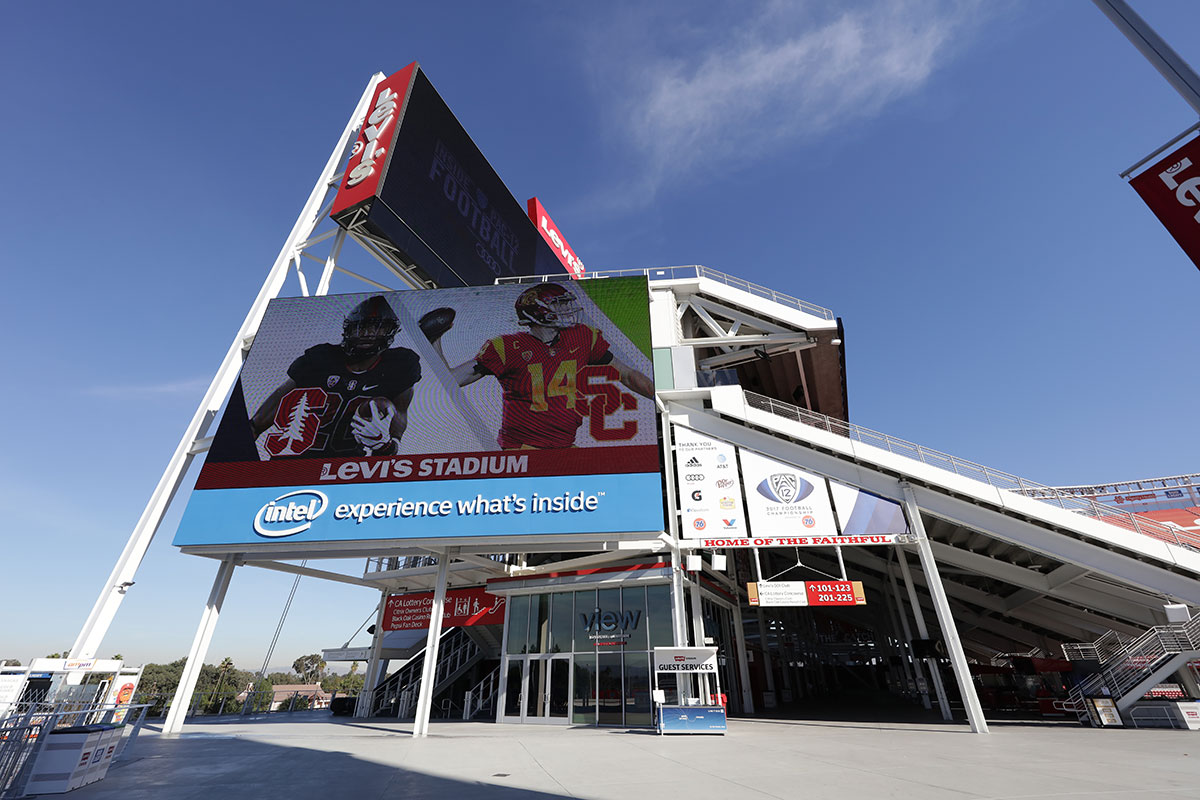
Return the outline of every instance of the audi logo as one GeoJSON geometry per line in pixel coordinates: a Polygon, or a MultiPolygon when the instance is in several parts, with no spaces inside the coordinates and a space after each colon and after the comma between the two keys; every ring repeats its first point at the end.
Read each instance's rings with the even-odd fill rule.
{"type": "Polygon", "coordinates": [[[701,473],[691,473],[684,476],[685,480],[689,482],[698,482],[704,480],[704,475],[701,473]]]}

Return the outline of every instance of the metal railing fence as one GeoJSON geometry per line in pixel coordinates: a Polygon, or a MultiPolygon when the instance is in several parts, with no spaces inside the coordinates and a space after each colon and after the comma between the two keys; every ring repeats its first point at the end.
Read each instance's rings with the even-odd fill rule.
{"type": "Polygon", "coordinates": [[[995,488],[1020,494],[1035,500],[1090,517],[1117,527],[1185,548],[1200,551],[1200,536],[1162,524],[1147,518],[1082,497],[1060,492],[1049,486],[931,449],[926,447],[754,393],[745,391],[746,403],[752,408],[807,425],[951,472],[957,475],[979,481],[995,488]]]}
{"type": "Polygon", "coordinates": [[[1070,698],[1080,712],[1081,722],[1085,717],[1085,699],[1100,694],[1105,690],[1115,699],[1121,698],[1149,676],[1166,660],[1187,651],[1200,651],[1200,615],[1187,622],[1153,627],[1137,638],[1126,641],[1108,633],[1094,644],[1095,650],[1088,650],[1087,645],[1064,645],[1064,654],[1071,659],[1071,653],[1084,653],[1091,657],[1100,656],[1101,670],[1077,684],[1070,692],[1070,698]]]}
{"type": "MultiPolygon", "coordinates": [[[[671,267],[601,270],[586,273],[583,279],[600,279],[618,277],[646,276],[651,280],[675,280],[691,278],[706,278],[823,319],[832,321],[836,317],[831,310],[774,290],[701,265],[671,267]]],[[[498,279],[497,283],[537,283],[568,279],[565,275],[518,276],[498,279]]]]}
{"type": "Polygon", "coordinates": [[[0,799],[25,797],[27,785],[39,755],[47,743],[50,733],[59,728],[99,724],[118,724],[123,726],[123,733],[118,747],[113,756],[114,763],[127,757],[147,717],[148,704],[60,703],[35,703],[27,705],[19,714],[10,714],[0,721],[0,799]]]}
{"type": "Polygon", "coordinates": [[[498,664],[494,669],[476,684],[465,692],[463,707],[463,720],[469,720],[485,710],[493,710],[497,693],[500,668],[498,664]]]}

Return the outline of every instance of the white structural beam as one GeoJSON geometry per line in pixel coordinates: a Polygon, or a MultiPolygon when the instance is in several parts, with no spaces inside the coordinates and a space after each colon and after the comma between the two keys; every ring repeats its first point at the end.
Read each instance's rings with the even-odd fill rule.
{"type": "Polygon", "coordinates": [[[904,639],[908,647],[911,658],[916,680],[916,686],[922,700],[922,705],[926,710],[930,710],[932,706],[929,696],[928,687],[923,673],[922,660],[917,658],[912,652],[912,635],[907,616],[894,571],[889,570],[888,575],[895,601],[902,628],[904,639]]]}
{"type": "Polygon", "coordinates": [[[896,487],[898,476],[907,479],[923,512],[1061,561],[1076,564],[1134,586],[1152,587],[1165,596],[1200,606],[1200,554],[1105,522],[1039,501],[889,450],[885,438],[876,445],[748,405],[740,387],[713,387],[698,398],[671,402],[670,408],[674,421],[710,435],[738,443],[785,462],[793,463],[898,502],[902,500],[896,487]],[[699,407],[704,399],[710,400],[711,408],[699,407]]]}
{"type": "MultiPolygon", "coordinates": [[[[902,482],[901,489],[905,497],[905,507],[911,531],[916,534],[919,557],[928,582],[940,625],[972,731],[976,733],[988,733],[988,728],[963,651],[962,646],[929,542],[915,498],[908,484],[902,482]]],[[[902,549],[899,554],[902,564],[907,561],[902,549]]]]}
{"type": "Polygon", "coordinates": [[[381,672],[383,629],[383,622],[386,611],[387,591],[382,591],[377,609],[371,648],[364,676],[364,686],[358,697],[354,713],[355,718],[365,718],[370,716],[374,706],[374,693],[382,677],[381,672]]]}
{"type": "Polygon", "coordinates": [[[1092,0],[1095,4],[1152,65],[1196,113],[1200,115],[1200,76],[1137,14],[1122,0],[1092,0]]]}
{"type": "Polygon", "coordinates": [[[89,658],[95,655],[134,577],[157,530],[191,463],[196,443],[203,438],[236,380],[248,343],[253,340],[269,301],[277,296],[285,281],[290,266],[297,257],[298,245],[306,239],[321,218],[322,204],[349,144],[364,117],[375,87],[383,75],[377,73],[369,82],[342,133],[268,275],[172,456],[91,611],[71,648],[72,658],[89,658]]]}
{"type": "MultiPolygon", "coordinates": [[[[927,640],[931,638],[926,623],[922,605],[917,595],[907,560],[907,556],[904,548],[897,548],[896,554],[901,573],[904,579],[905,585],[913,615],[920,637],[927,640]]],[[[938,698],[940,712],[943,718],[948,721],[952,719],[952,715],[938,665],[936,659],[926,657],[925,662],[930,674],[931,680],[938,698]]]]}
{"type": "Polygon", "coordinates": [[[165,734],[179,733],[182,729],[193,693],[230,583],[236,564],[232,556],[221,562],[203,612],[172,702],[161,730],[165,734]]]}
{"type": "Polygon", "coordinates": [[[363,578],[284,562],[270,561],[245,561],[245,565],[286,573],[311,577],[323,580],[370,588],[377,591],[379,587],[377,583],[363,578]]]}
{"type": "Polygon", "coordinates": [[[424,737],[428,735],[429,721],[431,711],[443,616],[449,563],[452,559],[453,548],[449,548],[439,556],[439,567],[434,590],[434,596],[430,612],[430,618],[414,723],[413,737],[424,737]]]}

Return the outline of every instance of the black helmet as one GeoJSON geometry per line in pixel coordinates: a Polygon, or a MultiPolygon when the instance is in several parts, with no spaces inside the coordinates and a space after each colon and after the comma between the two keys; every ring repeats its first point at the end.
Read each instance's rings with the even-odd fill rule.
{"type": "Polygon", "coordinates": [[[375,356],[390,347],[395,335],[400,329],[399,321],[395,313],[382,295],[376,295],[358,304],[344,319],[342,347],[347,357],[352,360],[357,361],[375,356]]]}

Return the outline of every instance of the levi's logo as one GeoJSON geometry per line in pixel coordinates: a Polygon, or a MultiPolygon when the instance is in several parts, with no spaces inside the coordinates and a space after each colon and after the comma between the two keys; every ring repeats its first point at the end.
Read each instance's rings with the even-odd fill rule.
{"type": "Polygon", "coordinates": [[[380,93],[375,102],[374,109],[367,119],[360,138],[355,145],[355,150],[361,157],[359,163],[349,173],[346,184],[347,188],[355,186],[375,173],[376,160],[386,154],[386,148],[379,145],[379,138],[391,125],[395,120],[399,93],[385,87],[380,93]]]}
{"type": "MultiPolygon", "coordinates": [[[[1169,190],[1174,190],[1177,201],[1181,204],[1188,207],[1196,206],[1200,196],[1200,176],[1193,177],[1181,183],[1176,179],[1186,170],[1192,167],[1192,163],[1189,158],[1185,157],[1162,172],[1158,176],[1169,190]]],[[[1193,217],[1200,223],[1200,211],[1193,217]]]]}

